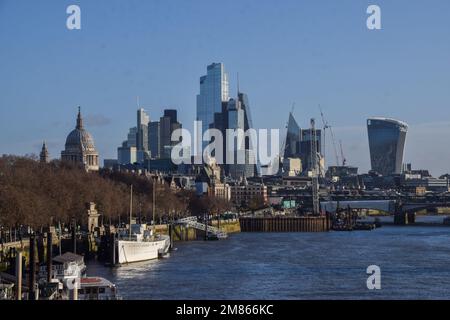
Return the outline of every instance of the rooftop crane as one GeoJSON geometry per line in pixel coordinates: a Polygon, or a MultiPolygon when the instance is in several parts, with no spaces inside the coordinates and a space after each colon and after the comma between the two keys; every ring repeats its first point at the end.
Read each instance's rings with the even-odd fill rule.
{"type": "Polygon", "coordinates": [[[319,104],[319,108],[323,125],[323,137],[324,143],[323,154],[325,159],[326,139],[326,130],[329,129],[332,141],[334,152],[336,160],[336,165],[339,166],[339,158],[336,145],[334,134],[332,130],[332,129],[331,125],[329,125],[324,116],[321,106],[319,104]]]}
{"type": "Polygon", "coordinates": [[[342,161],[342,166],[346,166],[346,163],[347,161],[344,155],[342,144],[342,143],[341,139],[339,142],[340,146],[340,149],[342,161]]]}

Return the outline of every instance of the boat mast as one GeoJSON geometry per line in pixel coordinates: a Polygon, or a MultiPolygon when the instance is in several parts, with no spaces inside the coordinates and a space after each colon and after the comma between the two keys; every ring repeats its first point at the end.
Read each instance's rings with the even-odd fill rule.
{"type": "Polygon", "coordinates": [[[133,185],[131,185],[130,192],[130,209],[129,226],[129,239],[131,242],[131,230],[132,214],[132,210],[133,194],[133,185]]]}
{"type": "Polygon", "coordinates": [[[156,228],[155,219],[156,215],[155,214],[155,203],[156,195],[155,180],[153,177],[153,186],[152,190],[153,194],[152,208],[153,218],[152,217],[153,223],[153,238],[155,235],[156,228]]]}

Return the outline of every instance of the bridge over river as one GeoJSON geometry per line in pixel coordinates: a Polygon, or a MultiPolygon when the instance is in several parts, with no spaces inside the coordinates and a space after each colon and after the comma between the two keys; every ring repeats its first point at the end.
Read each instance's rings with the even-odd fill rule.
{"type": "Polygon", "coordinates": [[[450,203],[447,197],[441,198],[443,199],[435,198],[429,199],[425,198],[414,200],[391,199],[383,200],[350,200],[336,201],[338,200],[322,201],[320,203],[322,211],[334,213],[339,209],[368,209],[381,211],[394,216],[394,222],[397,224],[403,224],[414,223],[416,212],[423,210],[445,207],[449,207],[450,203]]]}

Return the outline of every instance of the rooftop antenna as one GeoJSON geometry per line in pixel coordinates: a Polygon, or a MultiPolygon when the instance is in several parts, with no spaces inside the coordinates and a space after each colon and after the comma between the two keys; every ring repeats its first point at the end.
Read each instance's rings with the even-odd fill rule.
{"type": "Polygon", "coordinates": [[[136,97],[137,104],[138,110],[140,107],[140,100],[139,96],[136,97]]]}
{"type": "Polygon", "coordinates": [[[239,72],[237,72],[237,94],[239,98],[240,89],[239,76],[239,72]]]}

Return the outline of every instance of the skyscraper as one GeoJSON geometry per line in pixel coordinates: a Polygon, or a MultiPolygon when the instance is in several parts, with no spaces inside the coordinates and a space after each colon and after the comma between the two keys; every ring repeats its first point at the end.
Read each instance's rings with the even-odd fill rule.
{"type": "Polygon", "coordinates": [[[171,157],[171,151],[173,146],[177,142],[172,142],[171,139],[172,132],[177,129],[181,128],[181,124],[177,120],[177,110],[171,109],[165,109],[164,112],[164,116],[160,118],[159,125],[159,138],[160,146],[159,155],[161,158],[168,159],[171,157]]]}
{"type": "Polygon", "coordinates": [[[142,108],[137,111],[137,135],[136,133],[137,160],[138,162],[143,163],[145,159],[149,159],[148,138],[148,125],[150,121],[150,118],[143,108],[142,108]]]}
{"type": "Polygon", "coordinates": [[[151,156],[152,159],[156,159],[160,157],[160,122],[158,121],[153,121],[149,123],[148,130],[149,148],[151,156]]]}
{"type": "Polygon", "coordinates": [[[300,158],[300,148],[301,134],[301,130],[294,117],[292,113],[290,113],[288,123],[286,136],[286,140],[284,150],[284,159],[291,158],[300,158]]]}
{"type": "Polygon", "coordinates": [[[117,149],[117,155],[118,163],[122,165],[130,164],[134,164],[137,160],[137,127],[133,127],[129,129],[129,133],[127,135],[127,140],[123,141],[122,145],[117,149]]]}
{"type": "MultiPolygon", "coordinates": [[[[312,144],[311,141],[313,138],[312,129],[301,129],[301,140],[300,144],[301,158],[304,170],[309,171],[313,169],[313,164],[311,163],[312,159],[312,152],[311,148],[312,144]]],[[[319,156],[317,165],[320,167],[321,158],[321,147],[322,143],[321,134],[321,129],[315,129],[315,140],[316,152],[319,156]]],[[[316,168],[319,169],[321,168],[316,168]]]]}
{"type": "Polygon", "coordinates": [[[223,136],[223,148],[224,152],[222,161],[224,161],[223,170],[224,168],[224,174],[238,180],[243,177],[252,177],[257,173],[256,156],[253,149],[255,146],[251,143],[249,134],[245,139],[241,145],[238,145],[238,140],[235,136],[234,141],[228,141],[227,129],[235,130],[239,129],[245,132],[252,127],[250,111],[247,96],[240,92],[237,99],[232,98],[226,103],[222,103],[222,111],[214,114],[214,123],[209,127],[213,127],[221,131],[223,136]],[[233,158],[233,163],[225,162],[233,158]]]}
{"type": "MultiPolygon", "coordinates": [[[[257,160],[257,156],[255,153],[257,141],[251,141],[249,136],[247,137],[245,142],[246,158],[245,177],[252,177],[256,175],[259,176],[260,174],[260,169],[257,160]]],[[[253,125],[250,107],[249,100],[247,94],[240,92],[238,87],[238,99],[240,106],[244,112],[244,131],[251,129],[253,129],[253,125]]]]}
{"type": "MultiPolygon", "coordinates": [[[[222,63],[213,63],[207,67],[207,75],[200,77],[200,92],[197,96],[197,112],[196,121],[202,121],[202,134],[209,128],[214,125],[214,114],[222,112],[222,102],[228,102],[229,98],[229,89],[228,76],[222,63]]],[[[203,142],[203,148],[209,143],[207,142],[203,142]]]]}
{"type": "Polygon", "coordinates": [[[367,124],[371,163],[371,169],[383,175],[400,174],[402,166],[404,149],[408,127],[406,123],[396,120],[387,118],[375,117],[367,120],[367,124]]]}
{"type": "Polygon", "coordinates": [[[132,147],[130,146],[136,147],[137,145],[137,127],[134,127],[129,129],[129,132],[127,136],[127,146],[132,147]]]}

